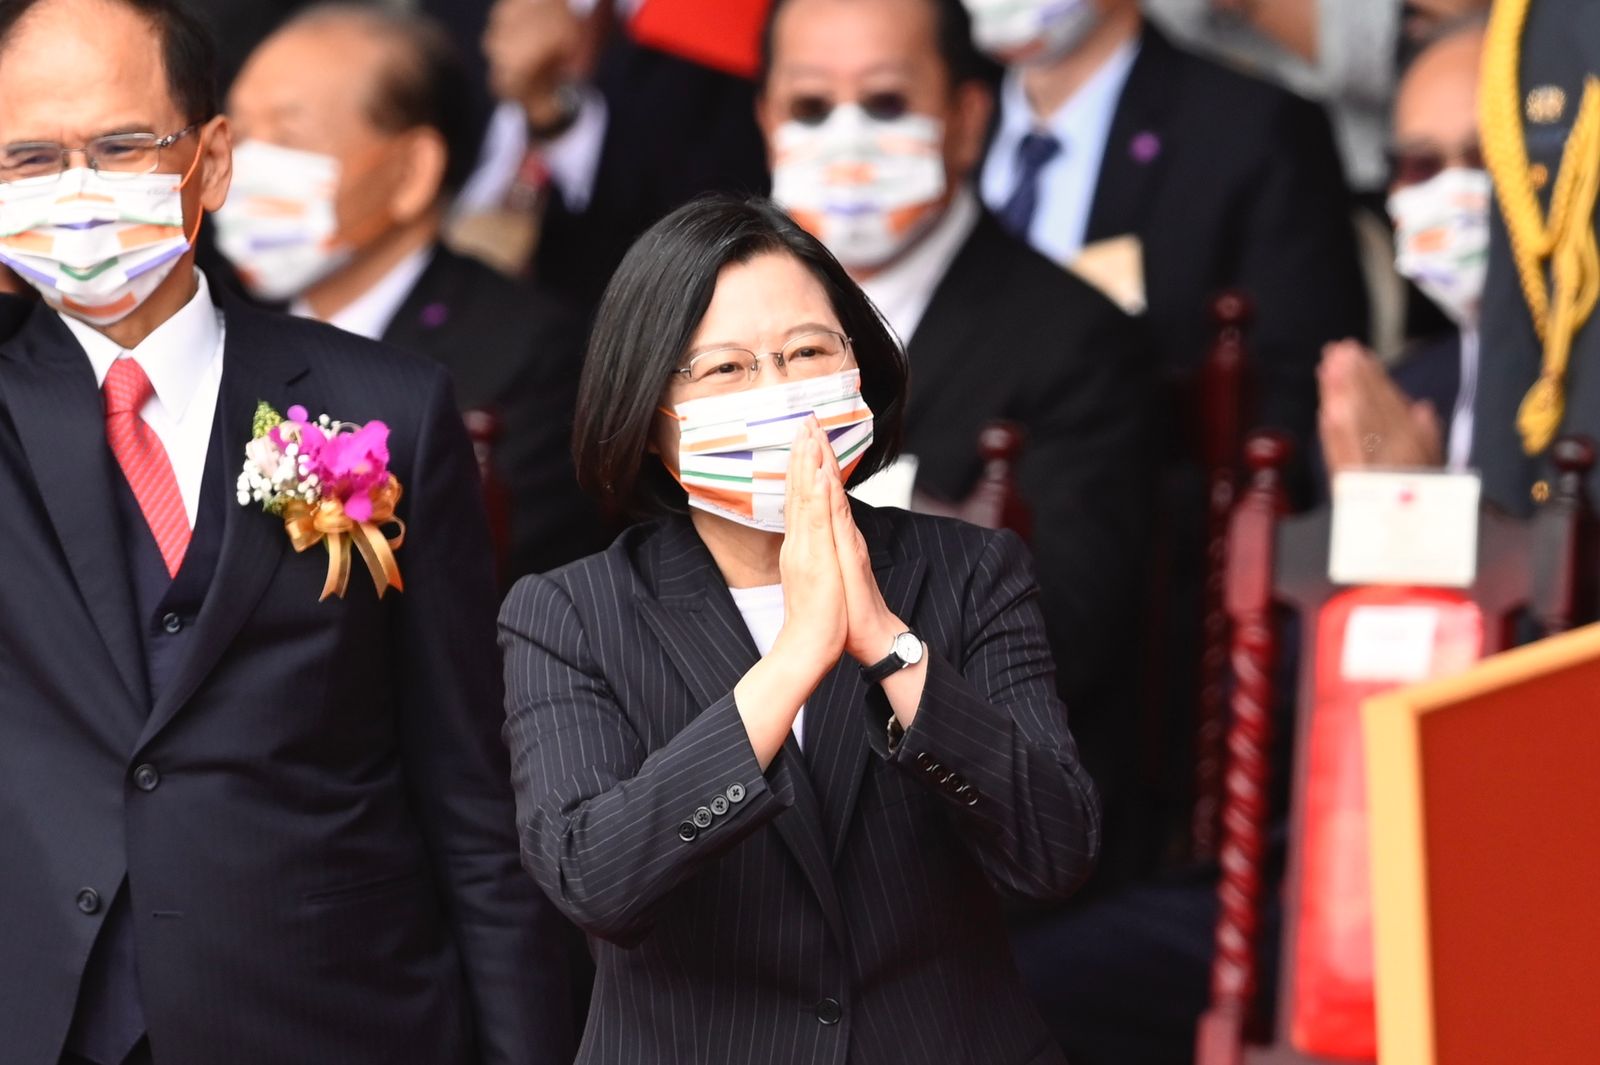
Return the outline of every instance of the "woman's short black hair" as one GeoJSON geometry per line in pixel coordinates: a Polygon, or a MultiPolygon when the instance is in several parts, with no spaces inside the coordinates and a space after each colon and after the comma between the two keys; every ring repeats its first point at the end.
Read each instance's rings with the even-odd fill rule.
{"type": "Polygon", "coordinates": [[[647,452],[672,371],[680,365],[711,302],[718,277],[725,267],[771,253],[792,255],[819,280],[852,346],[861,375],[863,397],[875,415],[874,440],[851,477],[856,484],[888,465],[898,453],[904,413],[908,369],[904,353],[869,300],[825,247],[771,201],[720,195],[693,200],[658,222],[633,245],[614,274],[599,307],[581,376],[572,447],[578,476],[585,490],[617,510],[640,516],[684,509],[685,494],[647,452]]]}

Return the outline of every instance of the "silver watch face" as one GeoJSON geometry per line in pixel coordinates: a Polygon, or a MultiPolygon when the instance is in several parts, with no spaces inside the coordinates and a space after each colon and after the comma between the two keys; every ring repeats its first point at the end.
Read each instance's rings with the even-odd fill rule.
{"type": "Polygon", "coordinates": [[[911,632],[904,632],[895,637],[892,647],[892,653],[908,666],[918,663],[923,658],[924,648],[921,640],[911,632]]]}

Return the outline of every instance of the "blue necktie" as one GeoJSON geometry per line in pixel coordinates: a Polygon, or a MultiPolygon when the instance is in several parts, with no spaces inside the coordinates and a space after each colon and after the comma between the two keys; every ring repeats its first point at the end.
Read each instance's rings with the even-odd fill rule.
{"type": "Polygon", "coordinates": [[[1030,227],[1039,204],[1040,174],[1043,168],[1062,151],[1062,143],[1054,135],[1030,132],[1023,136],[1017,148],[1018,175],[1015,188],[999,212],[1000,219],[1005,228],[1015,236],[1027,241],[1030,227]]]}

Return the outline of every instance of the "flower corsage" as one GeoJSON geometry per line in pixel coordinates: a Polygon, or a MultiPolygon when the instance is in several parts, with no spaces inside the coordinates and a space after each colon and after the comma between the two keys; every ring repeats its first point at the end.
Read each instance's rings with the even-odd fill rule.
{"type": "Polygon", "coordinates": [[[405,526],[394,514],[403,489],[389,469],[388,426],[376,419],[363,425],[332,421],[326,414],[312,422],[303,406],[290,406],[286,417],[264,402],[258,405],[237,490],[239,504],[260,503],[265,512],[281,518],[297,553],[325,542],[330,564],[321,599],[346,594],[350,573],[353,545],[367,565],[380,599],[389,587],[404,590],[394,552],[403,547],[405,526]],[[398,530],[391,535],[383,530],[388,525],[398,530]]]}

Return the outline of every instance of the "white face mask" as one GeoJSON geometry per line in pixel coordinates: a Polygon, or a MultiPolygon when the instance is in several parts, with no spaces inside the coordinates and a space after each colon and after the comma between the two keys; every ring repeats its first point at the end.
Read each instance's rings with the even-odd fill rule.
{"type": "Polygon", "coordinates": [[[1102,19],[1094,0],[963,0],[972,19],[973,39],[977,47],[1001,63],[1048,63],[1065,56],[1085,40],[1102,19]]]}
{"type": "Polygon", "coordinates": [[[97,327],[116,324],[144,303],[169,275],[192,244],[184,229],[182,189],[188,177],[168,173],[126,174],[108,178],[89,168],[75,168],[50,179],[29,179],[0,185],[0,259],[39,292],[48,305],[97,327]]]}
{"type": "Polygon", "coordinates": [[[334,204],[341,175],[340,162],[333,157],[281,147],[252,139],[234,149],[234,177],[228,200],[216,216],[219,250],[231,261],[246,286],[257,298],[276,302],[292,299],[345,264],[352,251],[336,241],[337,223],[334,204]]]}
{"type": "Polygon", "coordinates": [[[859,368],[828,375],[678,403],[672,413],[678,419],[680,436],[677,474],[692,507],[762,531],[783,533],[786,478],[794,437],[804,417],[814,414],[828,436],[846,482],[873,440],[873,415],[861,395],[859,368]]]}
{"type": "Polygon", "coordinates": [[[877,268],[895,257],[937,218],[937,203],[946,189],[942,155],[943,125],[937,118],[910,114],[887,120],[873,119],[854,103],[838,105],[818,126],[789,121],[778,128],[774,140],[773,198],[800,224],[818,238],[847,269],[877,268]]]}
{"type": "Polygon", "coordinates": [[[1473,326],[1478,319],[1487,271],[1492,182],[1485,170],[1453,167],[1420,184],[1397,191],[1388,199],[1388,211],[1396,226],[1396,270],[1412,281],[1459,326],[1473,326]]]}

